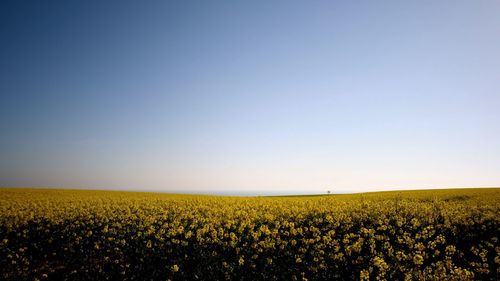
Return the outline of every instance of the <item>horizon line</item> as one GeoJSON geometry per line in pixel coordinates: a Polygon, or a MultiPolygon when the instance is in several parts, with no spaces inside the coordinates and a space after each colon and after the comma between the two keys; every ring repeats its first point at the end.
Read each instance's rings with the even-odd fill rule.
{"type": "Polygon", "coordinates": [[[242,197],[279,196],[310,196],[333,195],[356,194],[384,192],[426,191],[437,190],[462,189],[499,189],[500,186],[489,186],[467,187],[430,187],[403,189],[384,189],[361,191],[346,192],[346,191],[327,193],[329,192],[319,193],[297,193],[275,192],[267,192],[263,193],[253,192],[224,192],[220,191],[208,192],[181,192],[173,190],[172,191],[152,189],[130,189],[108,188],[98,188],[68,187],[40,186],[36,187],[22,186],[0,186],[0,189],[27,189],[50,190],[81,191],[104,191],[119,192],[142,193],[156,193],[161,194],[184,195],[218,196],[242,197]]]}

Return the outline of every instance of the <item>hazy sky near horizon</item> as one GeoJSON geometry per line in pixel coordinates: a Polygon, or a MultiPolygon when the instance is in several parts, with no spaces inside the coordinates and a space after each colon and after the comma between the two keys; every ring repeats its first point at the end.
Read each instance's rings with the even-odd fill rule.
{"type": "Polygon", "coordinates": [[[238,194],[345,192],[412,188],[500,186],[500,1],[217,1],[0,1],[0,186],[66,187],[238,194]]]}

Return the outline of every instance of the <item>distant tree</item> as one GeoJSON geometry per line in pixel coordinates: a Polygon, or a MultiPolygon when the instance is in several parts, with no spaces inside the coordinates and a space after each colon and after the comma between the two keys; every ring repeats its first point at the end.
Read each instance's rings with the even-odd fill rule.
{"type": "Polygon", "coordinates": [[[330,189],[329,191],[328,189],[327,194],[330,195],[331,193],[330,189]]]}

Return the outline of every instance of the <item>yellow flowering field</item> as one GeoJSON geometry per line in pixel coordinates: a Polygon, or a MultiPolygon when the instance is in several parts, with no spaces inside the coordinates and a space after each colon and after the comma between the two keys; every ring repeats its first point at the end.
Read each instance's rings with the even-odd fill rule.
{"type": "Polygon", "coordinates": [[[500,189],[465,189],[364,193],[347,195],[270,197],[234,197],[103,191],[92,191],[2,188],[0,192],[0,280],[7,280],[467,280],[500,280],[500,246],[498,242],[500,234],[500,189]]]}

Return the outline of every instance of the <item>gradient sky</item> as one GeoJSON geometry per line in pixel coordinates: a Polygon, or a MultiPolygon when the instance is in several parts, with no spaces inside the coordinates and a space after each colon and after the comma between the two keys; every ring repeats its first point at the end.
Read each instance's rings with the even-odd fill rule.
{"type": "Polygon", "coordinates": [[[251,194],[349,192],[376,190],[445,187],[500,186],[500,1],[217,1],[8,1],[0,1],[0,186],[96,188],[196,193],[251,194]]]}

